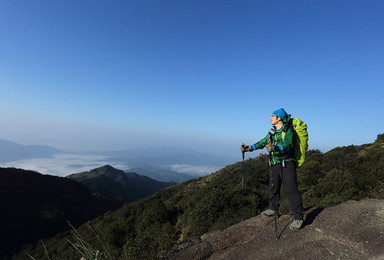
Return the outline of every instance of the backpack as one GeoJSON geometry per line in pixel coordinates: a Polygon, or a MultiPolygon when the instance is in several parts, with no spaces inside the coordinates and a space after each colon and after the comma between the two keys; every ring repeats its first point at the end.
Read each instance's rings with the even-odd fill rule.
{"type": "Polygon", "coordinates": [[[306,151],[308,150],[308,138],[309,138],[307,129],[307,125],[301,120],[297,118],[290,118],[287,125],[286,126],[283,130],[282,135],[283,140],[284,140],[285,134],[289,127],[293,127],[294,131],[294,150],[297,167],[299,167],[304,163],[306,155],[306,151]]]}

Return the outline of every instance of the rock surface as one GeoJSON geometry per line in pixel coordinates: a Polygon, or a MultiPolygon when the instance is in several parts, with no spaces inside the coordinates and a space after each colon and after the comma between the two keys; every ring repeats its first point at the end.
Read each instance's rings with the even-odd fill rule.
{"type": "Polygon", "coordinates": [[[207,259],[211,260],[228,259],[313,259],[384,259],[384,200],[367,199],[360,201],[349,201],[336,206],[323,209],[312,208],[305,212],[305,221],[302,229],[297,232],[291,231],[288,227],[292,219],[291,215],[283,215],[277,219],[278,231],[278,241],[276,238],[274,218],[269,218],[257,216],[223,230],[212,232],[179,245],[165,258],[170,260],[179,259],[188,260],[207,259]]]}

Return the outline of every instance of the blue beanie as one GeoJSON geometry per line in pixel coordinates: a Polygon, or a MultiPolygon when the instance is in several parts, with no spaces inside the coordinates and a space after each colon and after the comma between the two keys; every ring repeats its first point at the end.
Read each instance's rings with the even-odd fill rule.
{"type": "Polygon", "coordinates": [[[272,114],[278,117],[281,117],[282,119],[283,120],[287,114],[285,110],[283,109],[285,108],[281,108],[276,110],[272,113],[272,114]]]}

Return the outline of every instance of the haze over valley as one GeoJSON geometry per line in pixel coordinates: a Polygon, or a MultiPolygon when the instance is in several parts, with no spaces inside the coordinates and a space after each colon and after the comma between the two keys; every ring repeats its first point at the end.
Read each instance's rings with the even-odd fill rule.
{"type": "Polygon", "coordinates": [[[212,173],[229,164],[236,162],[236,158],[221,156],[198,152],[191,149],[184,149],[168,147],[161,147],[149,149],[145,151],[131,150],[122,151],[74,152],[69,152],[47,146],[33,145],[23,145],[6,140],[0,139],[0,167],[12,167],[36,171],[45,174],[60,176],[66,176],[70,174],[87,171],[99,167],[106,165],[110,165],[117,169],[128,171],[134,171],[161,181],[173,181],[178,182],[212,173]],[[172,176],[168,178],[163,175],[172,176]]]}

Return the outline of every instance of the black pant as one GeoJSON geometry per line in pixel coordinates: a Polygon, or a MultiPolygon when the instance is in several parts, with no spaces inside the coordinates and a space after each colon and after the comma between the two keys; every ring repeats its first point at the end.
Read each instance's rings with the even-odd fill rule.
{"type": "Polygon", "coordinates": [[[270,199],[270,203],[269,207],[273,210],[277,210],[279,206],[280,194],[281,184],[283,184],[287,196],[289,201],[291,210],[292,210],[294,215],[294,219],[301,220],[303,219],[303,208],[302,199],[298,189],[296,174],[296,169],[295,164],[292,160],[291,162],[285,162],[285,166],[281,163],[271,166],[270,178],[269,181],[270,199]]]}

